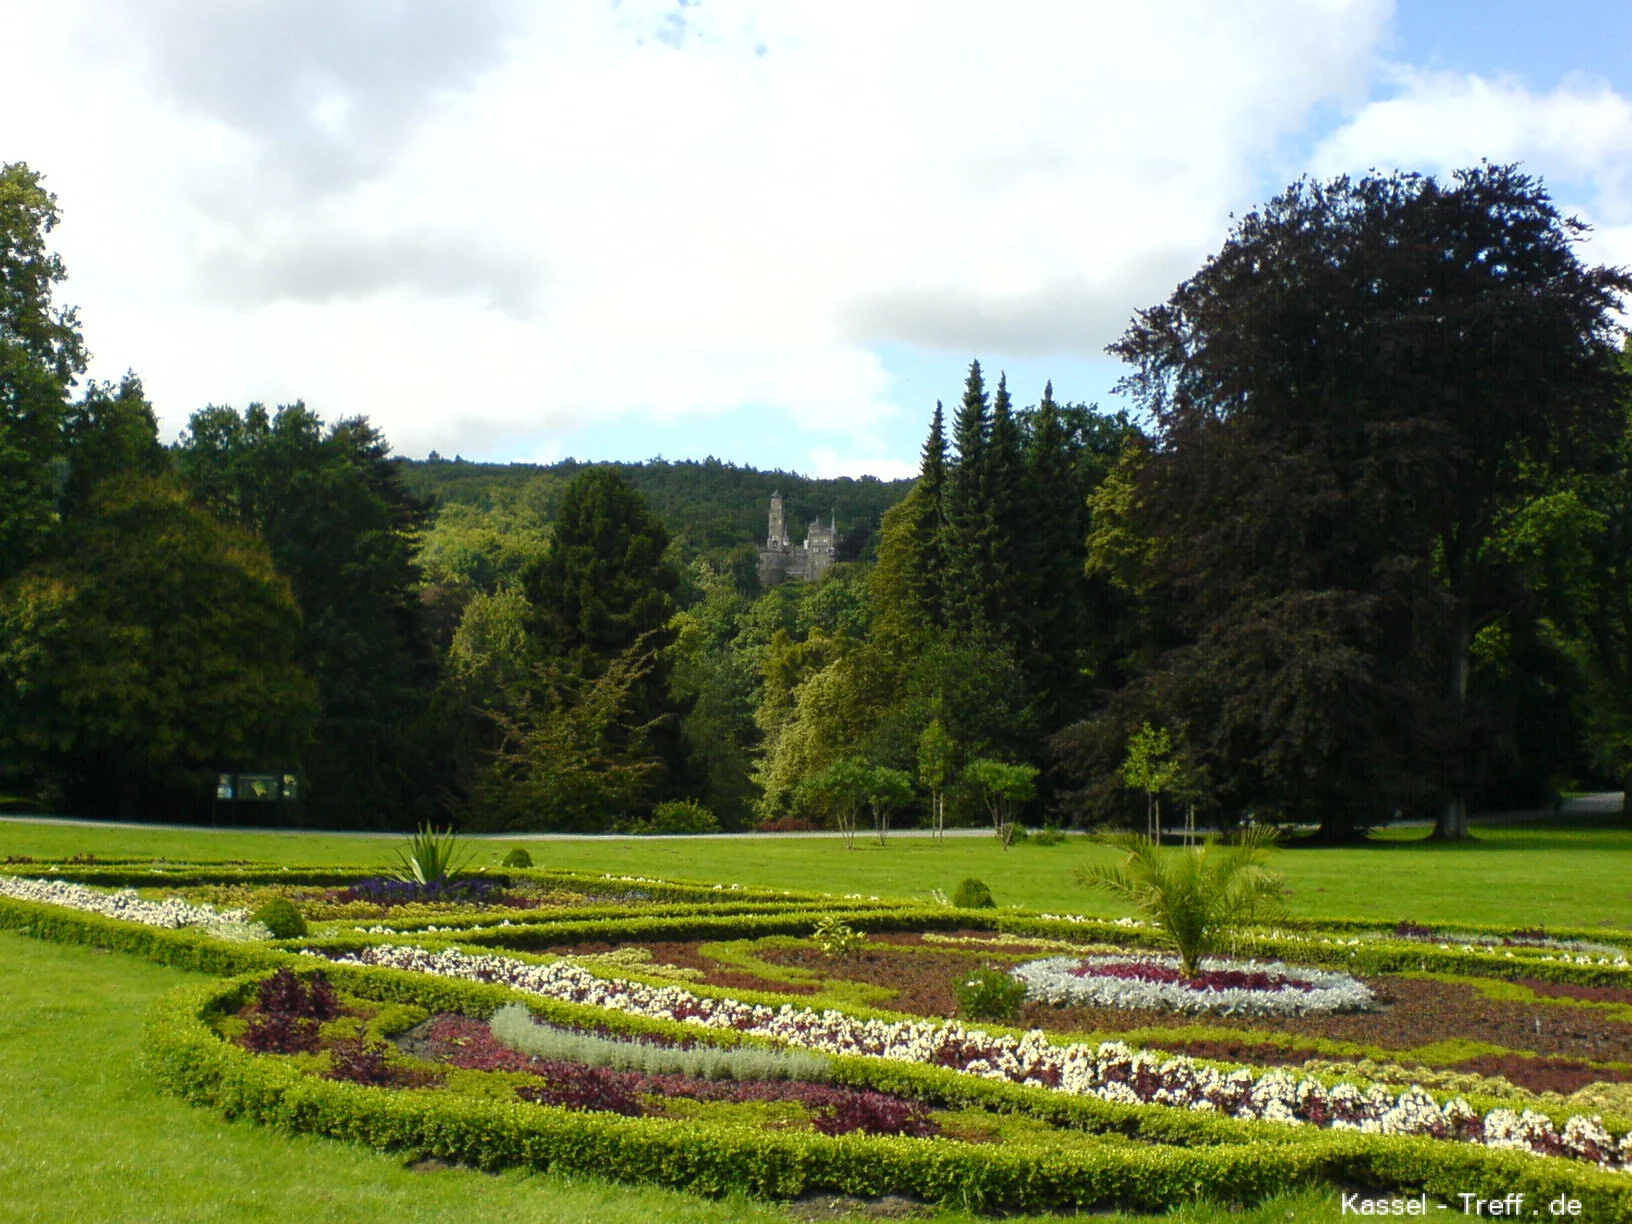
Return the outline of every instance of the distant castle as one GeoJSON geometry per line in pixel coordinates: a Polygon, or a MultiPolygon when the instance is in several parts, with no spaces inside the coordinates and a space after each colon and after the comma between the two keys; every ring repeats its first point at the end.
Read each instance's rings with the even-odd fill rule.
{"type": "Polygon", "coordinates": [[[766,544],[759,549],[758,575],[762,586],[776,585],[788,579],[816,581],[834,561],[836,541],[836,512],[830,524],[823,526],[818,517],[809,524],[805,544],[795,547],[791,545],[785,520],[782,498],[779,491],[772,495],[770,502],[769,529],[766,544]]]}

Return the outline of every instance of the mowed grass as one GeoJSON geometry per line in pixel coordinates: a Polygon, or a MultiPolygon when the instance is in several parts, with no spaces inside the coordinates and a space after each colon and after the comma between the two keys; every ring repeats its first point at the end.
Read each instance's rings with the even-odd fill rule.
{"type": "MultiPolygon", "coordinates": [[[[1576,825],[1478,827],[1465,845],[1426,842],[1424,830],[1400,830],[1359,847],[1294,849],[1277,853],[1274,865],[1288,877],[1293,915],[1556,926],[1632,926],[1632,826],[1614,819],[1576,825]]],[[[495,865],[513,844],[528,847],[538,865],[622,874],[674,877],[852,894],[928,899],[932,889],[950,893],[966,875],[985,880],[999,904],[1120,917],[1126,910],[1109,898],[1076,886],[1072,875],[1083,863],[1109,859],[1111,852],[1079,838],[1052,848],[1021,843],[1005,853],[989,838],[892,838],[886,847],[859,836],[852,851],[835,839],[527,839],[526,837],[467,839],[473,865],[495,865]]],[[[67,857],[72,854],[135,855],[387,867],[400,840],[371,836],[220,830],[135,829],[0,821],[0,856],[67,857]]]]}
{"type": "MultiPolygon", "coordinates": [[[[791,1224],[797,1217],[780,1205],[744,1199],[708,1200],[661,1189],[619,1185],[586,1178],[507,1171],[496,1176],[454,1167],[419,1173],[406,1167],[402,1157],[331,1140],[288,1135],[191,1107],[154,1091],[140,1066],[139,1035],[144,1014],[154,997],[193,976],[116,954],[44,944],[7,931],[0,936],[0,1221],[94,1224],[284,1224],[293,1219],[310,1224],[416,1224],[423,1222],[566,1224],[791,1224]]],[[[1176,1224],[1258,1224],[1339,1219],[1336,1196],[1312,1193],[1279,1198],[1243,1213],[1189,1204],[1162,1218],[1176,1224]]],[[[937,1224],[968,1222],[963,1213],[935,1213],[937,1224]]],[[[1153,1217],[1106,1216],[1107,1224],[1153,1217]]]]}

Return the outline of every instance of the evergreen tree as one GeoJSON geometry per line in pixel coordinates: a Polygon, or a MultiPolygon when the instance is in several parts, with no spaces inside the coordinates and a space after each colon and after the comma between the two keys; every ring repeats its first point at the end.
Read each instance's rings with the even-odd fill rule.
{"type": "Polygon", "coordinates": [[[919,479],[903,501],[885,513],[876,564],[869,577],[869,589],[878,635],[910,650],[929,632],[945,626],[944,507],[947,477],[943,406],[937,401],[930,431],[923,447],[919,479]]]}
{"type": "Polygon", "coordinates": [[[545,653],[572,658],[579,671],[592,676],[644,635],[662,630],[676,610],[673,597],[679,577],[664,557],[670,536],[639,494],[608,467],[587,468],[570,482],[563,494],[551,541],[542,559],[525,574],[524,587],[537,612],[535,628],[545,653]]]}
{"type": "Polygon", "coordinates": [[[944,604],[947,623],[963,632],[986,634],[993,628],[986,622],[985,605],[994,580],[988,458],[991,428],[988,401],[978,360],[971,363],[964,394],[954,425],[955,460],[947,476],[940,550],[945,573],[944,604]]]}
{"type": "Polygon", "coordinates": [[[1085,634],[1084,565],[1087,528],[1085,495],[1078,477],[1076,451],[1054,399],[1050,381],[1032,418],[1025,463],[1026,497],[1015,542],[1019,562],[1018,639],[1021,661],[1036,696],[1041,725],[1055,729],[1083,695],[1084,638],[1085,634]]]}
{"type": "MultiPolygon", "coordinates": [[[[639,494],[608,467],[595,467],[580,472],[564,489],[548,550],[524,575],[523,588],[533,606],[532,629],[540,655],[554,661],[552,685],[535,697],[541,716],[589,701],[612,660],[629,659],[630,675],[618,698],[626,714],[603,727],[609,759],[655,763],[635,773],[660,791],[681,787],[687,771],[677,705],[669,698],[671,621],[678,575],[665,556],[670,536],[639,494]]],[[[604,827],[629,812],[603,811],[604,827]]]]}

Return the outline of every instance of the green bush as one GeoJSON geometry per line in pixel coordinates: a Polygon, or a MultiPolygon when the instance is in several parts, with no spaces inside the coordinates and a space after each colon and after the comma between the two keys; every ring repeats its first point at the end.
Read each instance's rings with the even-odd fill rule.
{"type": "Polygon", "coordinates": [[[858,953],[865,943],[865,935],[834,915],[823,918],[817,923],[813,937],[824,956],[833,959],[846,959],[858,953]]]}
{"type": "Polygon", "coordinates": [[[1066,832],[1058,827],[1047,826],[1029,837],[1031,844],[1038,846],[1052,846],[1065,844],[1068,839],[1066,832]]]}
{"type": "Polygon", "coordinates": [[[649,818],[620,823],[617,831],[643,835],[680,835],[719,832],[718,820],[708,809],[694,801],[683,800],[658,803],[649,818]]]}
{"type": "Polygon", "coordinates": [[[982,881],[972,876],[961,881],[953,893],[951,900],[954,907],[979,909],[984,908],[995,908],[995,902],[987,885],[982,881]]]}
{"type": "Polygon", "coordinates": [[[1014,1020],[1026,998],[1026,985],[1008,974],[998,969],[984,968],[967,975],[962,975],[953,983],[961,1017],[974,1020],[1008,1022],[1014,1020]]]}
{"type": "Polygon", "coordinates": [[[508,868],[530,868],[534,865],[532,857],[526,849],[517,847],[512,849],[504,856],[501,865],[508,868]]]}
{"type": "Polygon", "coordinates": [[[265,925],[275,939],[299,938],[308,935],[308,928],[303,916],[291,901],[283,897],[275,897],[268,900],[252,913],[251,921],[265,925]]]}

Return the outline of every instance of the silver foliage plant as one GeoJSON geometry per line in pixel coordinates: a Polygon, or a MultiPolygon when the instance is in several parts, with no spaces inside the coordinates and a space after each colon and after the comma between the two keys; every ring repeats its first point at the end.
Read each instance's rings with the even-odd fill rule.
{"type": "Polygon", "coordinates": [[[503,1044],[529,1056],[656,1075],[674,1074],[709,1080],[828,1082],[833,1077],[831,1060],[819,1054],[743,1047],[728,1048],[700,1045],[689,1048],[671,1047],[636,1041],[622,1041],[537,1024],[526,1007],[514,1003],[498,1010],[489,1021],[493,1037],[503,1044]]]}
{"type": "Polygon", "coordinates": [[[1267,988],[1226,986],[1197,988],[1192,982],[1150,980],[1092,972],[1096,969],[1148,965],[1177,968],[1176,959],[1144,956],[1060,956],[1029,962],[1014,969],[1011,974],[1026,985],[1029,999],[1064,1006],[1147,1008],[1186,1013],[1236,1015],[1302,1015],[1367,1009],[1373,1000],[1372,991],[1349,974],[1286,965],[1279,962],[1243,962],[1210,958],[1197,967],[1203,971],[1256,973],[1287,980],[1284,986],[1267,988]]]}

